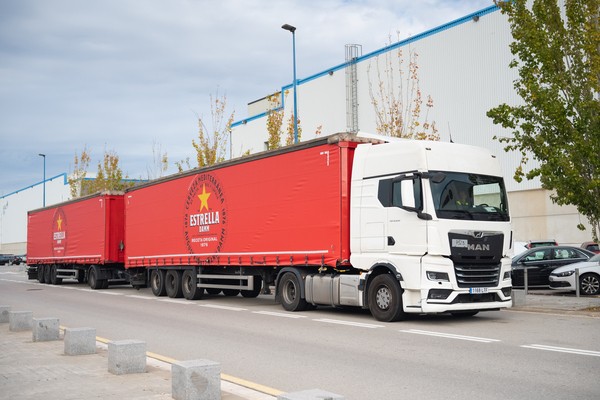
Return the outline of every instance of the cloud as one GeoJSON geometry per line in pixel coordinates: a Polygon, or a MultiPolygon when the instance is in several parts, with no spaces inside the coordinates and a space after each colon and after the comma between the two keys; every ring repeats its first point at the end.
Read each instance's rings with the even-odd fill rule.
{"type": "Polygon", "coordinates": [[[209,94],[226,93],[229,113],[235,109],[236,121],[245,118],[247,104],[276,90],[292,81],[291,34],[280,29],[284,22],[296,26],[297,76],[302,78],[343,63],[345,44],[360,43],[365,53],[380,49],[391,37],[414,35],[491,5],[490,1],[350,1],[334,0],[312,1],[170,0],[105,0],[100,2],[24,0],[3,0],[0,4],[0,147],[0,196],[40,181],[42,164],[38,153],[46,153],[46,177],[70,172],[75,154],[88,144],[94,164],[101,158],[105,147],[116,151],[121,158],[123,170],[133,177],[143,176],[152,160],[152,142],[155,138],[170,155],[170,173],[175,172],[174,162],[195,155],[190,141],[198,134],[195,112],[206,117],[210,116],[209,94]]]}

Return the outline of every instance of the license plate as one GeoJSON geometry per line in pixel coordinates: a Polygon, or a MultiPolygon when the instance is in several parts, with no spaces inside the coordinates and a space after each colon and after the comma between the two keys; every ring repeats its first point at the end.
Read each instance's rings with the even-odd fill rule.
{"type": "Polygon", "coordinates": [[[486,287],[482,287],[484,288],[470,288],[470,293],[473,294],[483,294],[488,293],[488,288],[486,287]]]}

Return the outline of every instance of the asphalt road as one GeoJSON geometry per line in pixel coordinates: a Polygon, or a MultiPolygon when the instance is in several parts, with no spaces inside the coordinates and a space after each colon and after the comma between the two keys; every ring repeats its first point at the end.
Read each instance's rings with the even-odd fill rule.
{"type": "Polygon", "coordinates": [[[111,340],[137,339],[146,341],[148,351],[179,360],[206,359],[221,362],[222,373],[288,392],[317,388],[344,395],[348,399],[393,399],[406,398],[451,399],[498,398],[511,399],[596,399],[600,390],[598,375],[600,368],[600,318],[504,311],[482,313],[470,318],[457,318],[449,316],[416,316],[407,321],[392,323],[379,323],[364,310],[323,308],[300,313],[287,312],[273,302],[273,296],[262,295],[255,299],[207,295],[200,301],[154,297],[149,289],[136,290],[125,286],[96,291],[74,281],[65,281],[59,287],[27,281],[24,273],[1,267],[0,272],[0,305],[12,305],[14,311],[34,311],[34,318],[58,317],[63,327],[95,327],[98,336],[111,340]]]}

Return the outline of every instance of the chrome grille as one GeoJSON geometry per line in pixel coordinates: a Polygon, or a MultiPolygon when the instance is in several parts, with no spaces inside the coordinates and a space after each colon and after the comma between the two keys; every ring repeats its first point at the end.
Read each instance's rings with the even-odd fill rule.
{"type": "Polygon", "coordinates": [[[455,271],[457,282],[459,287],[467,288],[468,287],[490,287],[497,286],[499,279],[501,265],[499,264],[473,264],[469,265],[467,264],[455,265],[455,271]]]}

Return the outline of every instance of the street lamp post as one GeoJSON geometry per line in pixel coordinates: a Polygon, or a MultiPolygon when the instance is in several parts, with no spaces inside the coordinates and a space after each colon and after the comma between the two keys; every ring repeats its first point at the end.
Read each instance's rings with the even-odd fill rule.
{"type": "Polygon", "coordinates": [[[297,105],[296,82],[296,72],[295,49],[295,32],[296,28],[288,24],[284,24],[281,29],[287,30],[291,32],[293,37],[293,80],[294,102],[294,117],[295,139],[295,143],[298,143],[298,131],[297,122],[298,118],[297,111],[297,105]]]}
{"type": "Polygon", "coordinates": [[[43,207],[45,207],[45,154],[39,154],[39,156],[42,156],[44,160],[44,166],[43,183],[43,207]]]}

